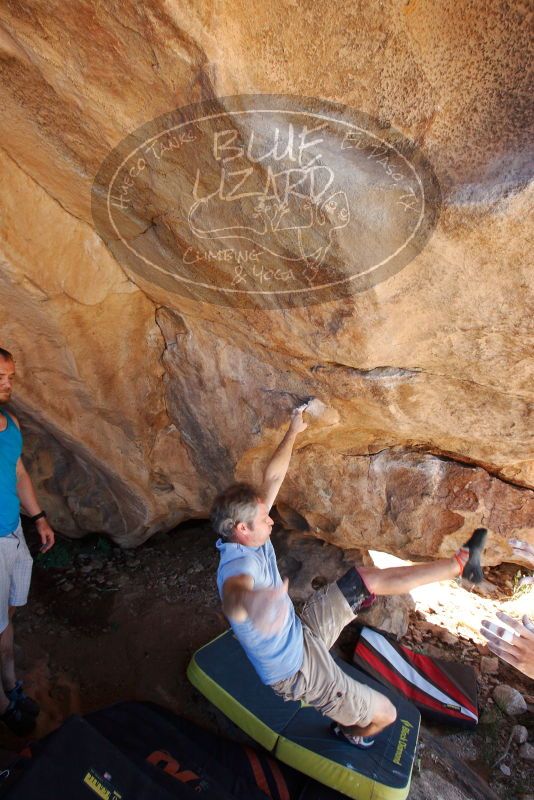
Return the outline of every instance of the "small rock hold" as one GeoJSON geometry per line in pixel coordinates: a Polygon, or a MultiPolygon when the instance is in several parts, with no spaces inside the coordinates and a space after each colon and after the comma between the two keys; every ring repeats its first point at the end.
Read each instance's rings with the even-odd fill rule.
{"type": "Polygon", "coordinates": [[[498,673],[499,667],[499,661],[497,657],[481,656],[480,667],[481,673],[486,674],[494,674],[498,673]]]}
{"type": "Polygon", "coordinates": [[[502,718],[499,712],[494,707],[489,708],[485,708],[480,717],[480,725],[487,725],[495,723],[498,719],[502,718]]]}
{"type": "Polygon", "coordinates": [[[510,777],[511,773],[510,767],[504,764],[501,764],[500,767],[501,772],[505,775],[510,777]]]}
{"type": "Polygon", "coordinates": [[[512,730],[512,740],[520,744],[527,742],[528,736],[528,731],[526,727],[522,725],[515,725],[512,730]]]}
{"type": "Polygon", "coordinates": [[[442,641],[446,644],[451,646],[457,643],[457,637],[456,637],[449,632],[448,631],[444,631],[441,635],[440,637],[442,641]]]}
{"type": "Polygon", "coordinates": [[[514,688],[503,684],[496,686],[493,692],[493,696],[497,704],[507,715],[513,716],[527,712],[527,705],[522,695],[514,688]]]}
{"type": "Polygon", "coordinates": [[[441,649],[436,646],[432,644],[425,644],[424,649],[425,654],[426,654],[433,658],[443,658],[445,654],[441,649]]]}
{"type": "Polygon", "coordinates": [[[534,761],[534,745],[527,742],[521,745],[519,749],[519,755],[522,759],[530,761],[534,761]]]}
{"type": "Polygon", "coordinates": [[[65,592],[69,592],[74,588],[74,584],[70,582],[66,582],[61,586],[61,590],[65,592]]]}

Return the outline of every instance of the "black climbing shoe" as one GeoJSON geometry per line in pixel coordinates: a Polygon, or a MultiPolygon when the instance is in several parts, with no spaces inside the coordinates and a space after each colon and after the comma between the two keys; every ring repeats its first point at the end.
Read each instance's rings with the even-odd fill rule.
{"type": "Polygon", "coordinates": [[[333,721],[330,726],[330,730],[333,736],[340,740],[360,749],[367,749],[373,746],[375,741],[373,738],[356,735],[351,735],[345,732],[339,724],[333,721]]]}
{"type": "Polygon", "coordinates": [[[35,717],[30,714],[25,713],[17,707],[13,701],[10,701],[9,705],[6,711],[0,716],[0,720],[15,734],[21,737],[29,735],[34,730],[36,723],[35,717]]]}
{"type": "Polygon", "coordinates": [[[467,542],[462,546],[469,550],[469,558],[465,565],[462,573],[462,577],[474,584],[480,584],[484,578],[482,570],[480,560],[483,552],[488,531],[484,528],[477,528],[467,542]]]}
{"type": "Polygon", "coordinates": [[[40,712],[40,707],[37,702],[25,694],[23,689],[23,685],[21,681],[17,681],[14,688],[9,691],[4,692],[9,700],[13,702],[19,710],[36,718],[40,712]]]}

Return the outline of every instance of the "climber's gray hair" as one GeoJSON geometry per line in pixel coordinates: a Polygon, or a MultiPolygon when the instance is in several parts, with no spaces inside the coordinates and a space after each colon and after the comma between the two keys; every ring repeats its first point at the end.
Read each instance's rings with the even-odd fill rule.
{"type": "Polygon", "coordinates": [[[211,511],[211,520],[217,534],[226,539],[231,538],[236,525],[241,522],[252,528],[258,505],[260,501],[260,495],[257,488],[247,483],[237,483],[229,487],[217,496],[213,503],[211,511]]]}

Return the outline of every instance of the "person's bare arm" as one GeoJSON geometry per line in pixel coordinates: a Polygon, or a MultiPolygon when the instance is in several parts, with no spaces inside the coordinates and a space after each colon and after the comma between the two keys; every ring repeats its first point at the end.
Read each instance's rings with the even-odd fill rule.
{"type": "Polygon", "coordinates": [[[250,619],[251,623],[265,636],[272,636],[281,629],[287,617],[289,606],[286,598],[288,587],[287,580],[280,586],[273,589],[253,589],[254,583],[252,576],[243,574],[229,578],[223,583],[222,601],[223,611],[228,619],[240,622],[250,619]]]}
{"type": "Polygon", "coordinates": [[[245,594],[253,589],[254,582],[252,576],[243,574],[231,577],[225,581],[223,585],[222,606],[223,611],[227,618],[235,620],[237,622],[242,622],[246,620],[247,614],[244,602],[245,598],[245,594]]]}
{"type": "MultiPolygon", "coordinates": [[[[31,479],[23,464],[22,459],[19,458],[16,469],[17,481],[17,492],[22,505],[27,513],[31,516],[38,514],[41,510],[31,479]]],[[[55,541],[55,534],[47,521],[44,517],[36,521],[36,525],[42,544],[41,552],[45,552],[53,546],[55,541]]]]}
{"type": "Polygon", "coordinates": [[[496,655],[534,680],[534,625],[525,614],[521,622],[502,612],[497,612],[497,617],[506,625],[500,626],[489,620],[482,620],[481,634],[488,640],[488,648],[496,655]]]}
{"type": "Polygon", "coordinates": [[[287,472],[289,465],[295,440],[298,434],[307,429],[307,424],[303,420],[303,412],[307,406],[303,405],[295,410],[292,415],[289,428],[265,469],[262,487],[262,496],[268,512],[272,506],[287,472]]]}

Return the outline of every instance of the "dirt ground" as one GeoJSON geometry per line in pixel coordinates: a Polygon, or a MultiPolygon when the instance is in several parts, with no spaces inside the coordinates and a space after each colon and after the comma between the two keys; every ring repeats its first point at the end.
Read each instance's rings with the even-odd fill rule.
{"type": "MultiPolygon", "coordinates": [[[[35,736],[46,735],[72,713],[82,714],[121,700],[151,700],[225,735],[241,739],[241,733],[189,685],[184,672],[194,651],[227,628],[214,582],[218,559],[209,525],[197,522],[157,536],[136,550],[124,551],[95,536],[76,541],[61,539],[51,553],[36,558],[29,604],[17,612],[15,624],[17,665],[29,692],[43,706],[35,736]]],[[[520,759],[516,743],[499,766],[492,766],[504,751],[512,726],[518,722],[529,728],[529,741],[534,741],[534,683],[501,661],[496,675],[480,673],[480,656],[489,654],[477,632],[480,618],[492,616],[499,607],[518,615],[534,610],[534,590],[513,593],[518,567],[503,565],[486,573],[495,588],[492,595],[469,592],[451,580],[416,595],[405,643],[421,651],[470,663],[477,671],[482,722],[473,733],[426,726],[426,730],[443,741],[450,752],[478,774],[499,797],[514,800],[534,794],[534,763],[520,759]],[[497,682],[512,685],[525,695],[530,709],[520,718],[503,718],[490,698],[497,682]]],[[[334,580],[348,567],[347,554],[312,538],[278,531],[273,536],[282,574],[289,574],[296,602],[326,580],[334,580]]],[[[449,762],[423,743],[417,759],[410,798],[468,800],[471,796],[449,762]],[[440,780],[451,789],[435,794],[440,780]]],[[[1,758],[5,764],[24,743],[0,727],[1,758]]],[[[348,627],[340,643],[349,658],[354,635],[348,627]]],[[[39,546],[33,531],[26,532],[31,548],[39,546]]]]}

